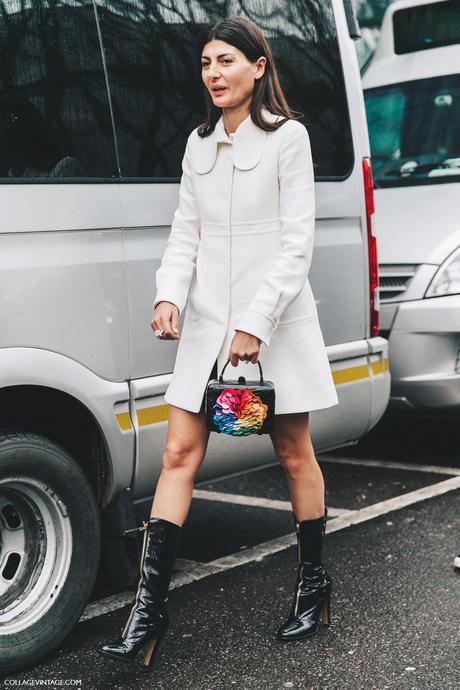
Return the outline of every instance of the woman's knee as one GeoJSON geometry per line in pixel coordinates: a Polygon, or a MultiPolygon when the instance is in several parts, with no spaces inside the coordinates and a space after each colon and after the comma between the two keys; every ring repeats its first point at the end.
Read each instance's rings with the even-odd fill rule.
{"type": "Polygon", "coordinates": [[[193,473],[197,471],[205,455],[210,432],[206,428],[204,415],[193,413],[171,405],[169,414],[168,431],[162,461],[163,470],[169,471],[178,470],[193,473]]]}
{"type": "Polygon", "coordinates": [[[301,456],[292,451],[284,450],[280,450],[277,454],[279,462],[286,474],[292,477],[298,476],[300,474],[305,470],[305,457],[301,457],[301,456]]]}
{"type": "Polygon", "coordinates": [[[309,412],[286,415],[281,415],[276,418],[276,424],[274,429],[270,435],[275,454],[284,470],[292,477],[302,474],[310,463],[316,462],[313,446],[311,440],[309,428],[309,412]]]}
{"type": "Polygon", "coordinates": [[[313,450],[303,445],[299,447],[296,445],[289,444],[276,447],[275,452],[281,466],[288,476],[292,479],[300,477],[311,470],[313,465],[317,464],[316,458],[313,450]]]}
{"type": "Polygon", "coordinates": [[[162,459],[162,466],[164,470],[169,471],[178,470],[193,473],[197,470],[203,459],[205,453],[205,449],[196,444],[193,446],[188,443],[170,441],[166,443],[162,459]]]}

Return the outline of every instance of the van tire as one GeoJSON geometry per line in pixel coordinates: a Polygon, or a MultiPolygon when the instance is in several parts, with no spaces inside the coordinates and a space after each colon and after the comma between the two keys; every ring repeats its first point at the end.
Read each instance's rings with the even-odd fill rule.
{"type": "Polygon", "coordinates": [[[69,453],[53,441],[36,433],[19,431],[0,430],[0,602],[0,676],[31,666],[59,645],[76,624],[88,601],[96,581],[100,557],[100,523],[98,507],[89,481],[81,468],[69,453]]]}

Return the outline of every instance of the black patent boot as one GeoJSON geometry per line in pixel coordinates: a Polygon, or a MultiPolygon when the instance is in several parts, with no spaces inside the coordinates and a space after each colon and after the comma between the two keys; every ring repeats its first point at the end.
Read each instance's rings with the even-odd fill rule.
{"type": "Polygon", "coordinates": [[[323,536],[326,528],[327,508],[325,508],[325,513],[322,517],[298,523],[294,517],[296,527],[298,548],[297,552],[299,566],[293,602],[288,620],[278,629],[277,636],[279,640],[287,641],[303,639],[311,636],[318,632],[320,620],[326,625],[330,625],[330,603],[331,581],[322,563],[321,557],[323,536]]]}
{"type": "Polygon", "coordinates": [[[145,666],[149,667],[169,624],[167,608],[168,591],[177,548],[180,526],[162,518],[152,517],[138,529],[144,531],[144,536],[140,567],[141,576],[133,606],[121,636],[116,642],[98,646],[99,653],[107,657],[128,663],[133,662],[139,650],[147,644],[144,662],[145,666]]]}

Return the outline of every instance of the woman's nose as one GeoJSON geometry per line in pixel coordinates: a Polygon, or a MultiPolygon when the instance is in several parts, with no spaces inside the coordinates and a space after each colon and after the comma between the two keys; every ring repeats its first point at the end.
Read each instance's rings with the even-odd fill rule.
{"type": "Polygon", "coordinates": [[[209,72],[208,70],[209,77],[213,79],[219,77],[220,77],[220,73],[219,66],[217,65],[210,65],[209,72]]]}

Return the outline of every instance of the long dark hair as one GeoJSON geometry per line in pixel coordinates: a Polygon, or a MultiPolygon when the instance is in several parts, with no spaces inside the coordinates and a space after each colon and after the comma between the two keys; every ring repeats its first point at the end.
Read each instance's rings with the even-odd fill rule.
{"type": "MultiPolygon", "coordinates": [[[[264,56],[266,60],[264,75],[255,81],[250,108],[250,115],[253,122],[262,129],[266,131],[273,131],[277,129],[289,119],[293,119],[295,114],[303,115],[297,111],[292,110],[288,105],[281,87],[271,48],[261,29],[246,17],[240,16],[231,16],[218,22],[208,29],[206,34],[201,42],[200,55],[205,45],[210,41],[216,39],[227,42],[241,51],[250,62],[256,62],[259,57],[264,56]],[[262,114],[263,107],[275,114],[287,118],[275,123],[265,121],[262,114]]],[[[204,87],[207,115],[205,120],[198,128],[197,133],[202,137],[209,136],[214,130],[216,124],[223,110],[214,104],[207,88],[204,87]]]]}

